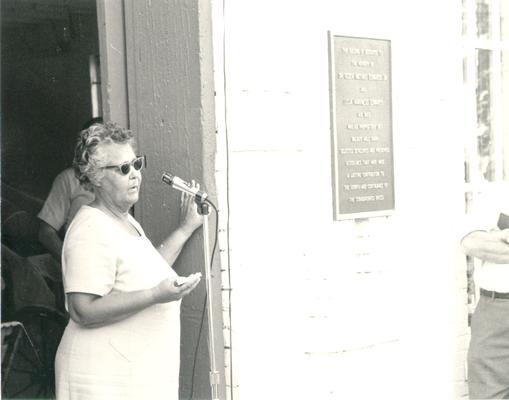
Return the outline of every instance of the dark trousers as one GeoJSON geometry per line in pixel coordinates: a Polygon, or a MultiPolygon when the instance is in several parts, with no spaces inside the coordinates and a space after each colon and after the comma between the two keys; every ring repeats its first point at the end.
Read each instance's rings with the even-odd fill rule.
{"type": "Polygon", "coordinates": [[[468,383],[470,399],[509,399],[509,299],[500,299],[488,297],[481,295],[471,321],[471,339],[468,354],[468,383]]]}

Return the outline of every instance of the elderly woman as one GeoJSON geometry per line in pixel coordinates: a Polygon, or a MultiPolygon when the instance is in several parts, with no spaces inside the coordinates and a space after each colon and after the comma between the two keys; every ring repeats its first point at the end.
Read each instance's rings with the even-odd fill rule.
{"type": "Polygon", "coordinates": [[[171,267],[186,241],[203,222],[190,196],[182,194],[181,203],[181,224],[156,250],[138,223],[129,213],[130,208],[138,201],[144,160],[135,154],[133,134],[113,123],[95,124],[81,132],[75,152],[74,167],[81,184],[95,193],[95,200],[88,205],[82,206],[69,227],[64,241],[62,257],[63,280],[70,320],[58,349],[55,362],[57,399],[103,400],[122,399],[178,399],[180,348],[180,300],[197,286],[201,275],[197,273],[181,279],[171,267]]]}

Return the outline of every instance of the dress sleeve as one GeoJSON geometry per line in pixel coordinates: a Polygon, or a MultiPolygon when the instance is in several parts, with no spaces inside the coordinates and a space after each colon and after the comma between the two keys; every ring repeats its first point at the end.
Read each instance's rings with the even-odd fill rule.
{"type": "Polygon", "coordinates": [[[66,171],[62,171],[55,179],[49,194],[41,210],[38,215],[38,218],[46,222],[56,230],[59,231],[66,222],[67,216],[70,206],[70,188],[66,178],[66,171]]]}
{"type": "Polygon", "coordinates": [[[66,293],[75,292],[89,293],[103,296],[110,292],[114,285],[115,281],[117,265],[117,253],[115,249],[115,242],[108,233],[108,229],[104,229],[101,225],[89,218],[86,220],[75,221],[68,232],[64,242],[62,271],[63,277],[64,289],[66,293]]]}

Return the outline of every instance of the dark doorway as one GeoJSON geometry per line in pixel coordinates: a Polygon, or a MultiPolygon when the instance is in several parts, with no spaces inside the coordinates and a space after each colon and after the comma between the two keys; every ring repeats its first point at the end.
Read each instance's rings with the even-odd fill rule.
{"type": "Polygon", "coordinates": [[[95,0],[1,0],[1,197],[2,347],[2,398],[53,398],[54,377],[53,372],[54,354],[67,319],[66,313],[58,299],[62,293],[60,282],[50,279],[37,268],[37,262],[43,262],[46,251],[37,240],[38,222],[37,216],[57,174],[71,165],[76,136],[85,122],[100,114],[99,79],[93,74],[98,65],[99,49],[96,4],[95,0]]]}
{"type": "MultiPolygon", "coordinates": [[[[95,0],[2,0],[1,20],[2,30],[1,56],[2,60],[1,78],[2,98],[2,184],[13,188],[37,202],[44,199],[56,174],[70,165],[76,134],[84,123],[93,116],[90,71],[90,57],[98,55],[99,51],[96,8],[95,0]]],[[[31,209],[33,213],[39,210],[31,209]]]]}

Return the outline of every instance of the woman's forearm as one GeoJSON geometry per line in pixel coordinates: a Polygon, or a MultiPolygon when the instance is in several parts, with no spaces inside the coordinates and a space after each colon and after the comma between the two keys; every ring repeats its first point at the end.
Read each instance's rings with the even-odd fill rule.
{"type": "MultiPolygon", "coordinates": [[[[183,192],[181,198],[181,221],[180,226],[165,239],[158,247],[158,251],[169,265],[172,266],[182,250],[185,243],[192,235],[195,230],[203,224],[203,215],[199,214],[197,205],[194,201],[193,197],[188,194],[183,192]]],[[[199,185],[192,181],[192,186],[199,189],[199,185]]]]}
{"type": "Polygon", "coordinates": [[[191,236],[195,229],[188,229],[183,227],[179,227],[166,238],[161,244],[158,248],[159,253],[160,253],[168,264],[168,265],[172,266],[177,258],[181,252],[184,245],[189,238],[191,236]]]}
{"type": "Polygon", "coordinates": [[[175,276],[165,279],[153,288],[129,292],[115,292],[101,297],[97,295],[87,293],[75,292],[68,293],[68,300],[70,317],[77,323],[85,327],[94,328],[113,323],[124,319],[152,305],[160,303],[166,303],[179,300],[184,296],[191,292],[198,284],[202,275],[198,273],[190,275],[183,283],[177,285],[175,276]]]}
{"type": "Polygon", "coordinates": [[[122,320],[156,303],[152,289],[147,289],[131,292],[115,292],[101,297],[96,295],[85,293],[68,293],[69,312],[72,319],[80,325],[91,328],[101,326],[122,320]]]}

